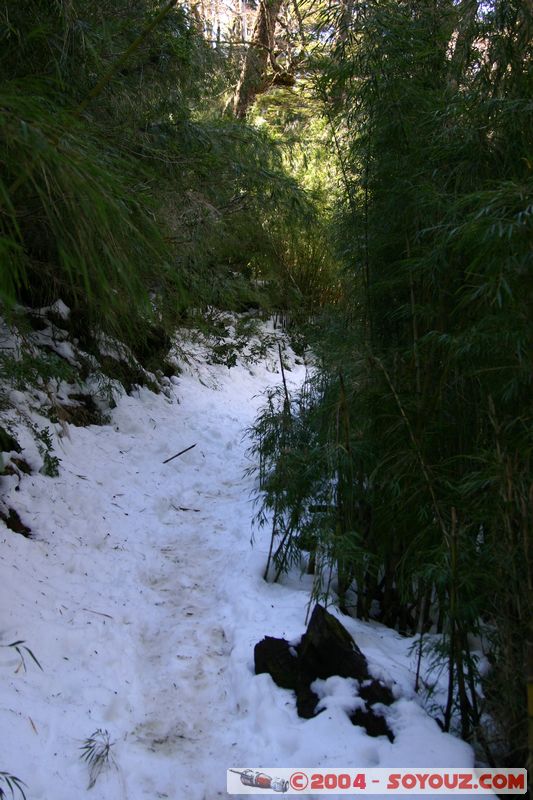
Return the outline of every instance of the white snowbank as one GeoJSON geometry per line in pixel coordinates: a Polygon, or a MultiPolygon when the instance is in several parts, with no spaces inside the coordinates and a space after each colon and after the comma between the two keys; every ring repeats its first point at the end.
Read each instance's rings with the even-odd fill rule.
{"type": "MultiPolygon", "coordinates": [[[[283,584],[266,584],[261,577],[268,547],[268,531],[250,547],[253,479],[242,477],[248,464],[243,431],[254,419],[264,387],[280,380],[274,355],[254,367],[213,365],[194,375],[192,370],[168,385],[168,397],[144,389],[120,399],[109,426],[69,429],[69,436],[59,440],[60,476],[54,479],[36,474],[22,478],[2,478],[2,493],[36,535],[30,541],[0,525],[0,644],[23,640],[44,667],[41,673],[26,651],[25,671],[14,648],[0,648],[0,767],[26,781],[28,800],[71,800],[89,795],[99,800],[173,798],[208,800],[226,796],[226,769],[237,765],[294,767],[331,766],[472,766],[474,753],[466,744],[442,732],[422,708],[413,690],[414,656],[409,655],[409,642],[384,627],[341,618],[371,663],[372,671],[393,685],[399,700],[384,713],[396,737],[393,745],[385,738],[373,739],[349,722],[344,709],[358,704],[350,696],[353,684],[337,677],[319,684],[324,712],[309,721],[298,718],[292,693],[276,687],[268,675],[253,675],[253,647],[265,634],[297,640],[304,631],[310,578],[289,577],[283,584]],[[89,770],[80,757],[83,742],[99,728],[110,732],[112,763],[88,791],[89,770]],[[197,447],[164,465],[165,459],[194,443],[197,447]]],[[[287,375],[294,386],[303,380],[304,366],[295,366],[287,375]]]]}

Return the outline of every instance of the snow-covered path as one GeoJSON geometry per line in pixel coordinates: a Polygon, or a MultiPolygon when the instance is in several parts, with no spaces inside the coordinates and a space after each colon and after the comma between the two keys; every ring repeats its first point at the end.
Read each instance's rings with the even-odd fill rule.
{"type": "MultiPolygon", "coordinates": [[[[283,585],[266,585],[261,577],[268,542],[250,548],[253,478],[243,476],[248,463],[243,431],[253,421],[264,387],[280,380],[274,358],[264,365],[210,368],[218,388],[202,384],[195,375],[183,374],[169,397],[144,390],[121,400],[108,427],[71,428],[62,442],[60,476],[53,480],[37,474],[24,478],[17,492],[17,478],[5,478],[4,493],[36,534],[30,541],[3,528],[0,533],[0,644],[23,639],[44,667],[42,673],[27,655],[25,672],[13,648],[0,649],[0,725],[2,733],[0,767],[26,781],[28,800],[70,800],[88,795],[103,800],[160,798],[210,800],[224,796],[227,767],[308,766],[471,765],[472,752],[464,743],[443,734],[413,698],[409,643],[382,627],[347,621],[376,673],[395,683],[401,698],[390,710],[396,741],[370,739],[362,729],[352,726],[344,712],[343,687],[325,687],[327,712],[310,721],[297,718],[291,693],[276,688],[268,675],[253,675],[253,645],[266,634],[295,639],[304,630],[308,578],[289,577],[283,585]],[[89,771],[80,758],[80,747],[98,728],[110,732],[112,762],[88,791],[89,771]],[[195,447],[167,464],[164,460],[194,443],[195,447]]],[[[288,374],[291,381],[299,384],[305,371],[301,365],[288,374]]]]}
{"type": "Polygon", "coordinates": [[[94,790],[102,797],[116,797],[119,789],[128,797],[213,797],[224,790],[224,769],[233,762],[231,752],[221,753],[221,734],[235,708],[228,696],[228,667],[235,621],[241,614],[239,580],[251,533],[250,480],[246,480],[243,429],[252,422],[259,390],[276,379],[273,363],[254,374],[244,368],[231,376],[226,368],[210,370],[220,382],[216,390],[203,386],[196,376],[182,376],[171,399],[142,390],[132,397],[122,397],[110,427],[71,428],[62,446],[60,477],[54,480],[33,475],[12,500],[37,536],[29,542],[6,531],[2,536],[2,607],[8,614],[2,621],[2,642],[23,639],[44,666],[41,674],[28,658],[27,672],[12,673],[19,659],[11,649],[3,651],[0,667],[10,679],[2,686],[2,726],[15,746],[2,749],[2,764],[28,783],[33,798],[70,798],[84,792],[88,779],[77,748],[98,728],[110,731],[116,768],[101,774],[94,790]],[[193,443],[197,447],[164,465],[164,460],[193,443]],[[22,747],[29,725],[31,748],[22,747]],[[198,775],[198,763],[204,763],[206,774],[198,775]],[[45,685],[47,698],[37,697],[45,685]]]}

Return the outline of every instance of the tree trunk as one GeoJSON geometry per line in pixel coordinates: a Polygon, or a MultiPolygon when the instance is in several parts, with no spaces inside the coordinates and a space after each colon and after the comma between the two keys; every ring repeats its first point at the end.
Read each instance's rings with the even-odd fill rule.
{"type": "Polygon", "coordinates": [[[464,76],[464,70],[469,61],[474,40],[477,32],[476,19],[479,7],[479,0],[463,0],[458,8],[458,27],[456,31],[455,45],[451,59],[449,72],[450,82],[453,88],[457,88],[464,76]]]}
{"type": "Polygon", "coordinates": [[[274,45],[274,36],[277,19],[283,0],[260,0],[260,3],[252,35],[233,100],[233,113],[238,118],[244,118],[248,110],[253,103],[258,94],[264,92],[267,87],[266,74],[267,68],[274,45]]]}
{"type": "Polygon", "coordinates": [[[244,0],[240,0],[240,9],[241,23],[242,39],[245,43],[248,39],[248,26],[247,21],[246,6],[244,0]]]}

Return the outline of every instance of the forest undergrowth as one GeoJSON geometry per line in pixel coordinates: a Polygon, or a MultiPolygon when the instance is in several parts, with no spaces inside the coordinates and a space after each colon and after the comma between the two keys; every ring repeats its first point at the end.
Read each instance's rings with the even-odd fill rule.
{"type": "Polygon", "coordinates": [[[331,222],[343,285],[337,303],[311,324],[310,337],[319,364],[298,395],[291,397],[281,389],[272,392],[252,432],[261,488],[259,521],[272,525],[272,545],[264,577],[275,580],[296,564],[314,575],[313,598],[337,603],[346,614],[376,620],[417,638],[419,655],[438,641],[435,657],[449,672],[448,700],[436,715],[444,730],[453,730],[475,746],[480,758],[491,764],[525,765],[531,757],[531,719],[528,732],[528,691],[531,698],[531,620],[532,576],[531,379],[532,323],[531,240],[533,215],[531,10],[520,3],[374,2],[326,7],[316,23],[327,46],[316,45],[308,81],[321,104],[343,189],[333,205],[331,222]],[[470,644],[480,640],[492,667],[482,676],[470,644]]]}

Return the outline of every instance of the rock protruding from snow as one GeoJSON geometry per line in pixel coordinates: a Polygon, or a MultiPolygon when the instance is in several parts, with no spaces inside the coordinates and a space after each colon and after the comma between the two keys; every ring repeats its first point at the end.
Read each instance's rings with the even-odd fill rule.
{"type": "Polygon", "coordinates": [[[18,442],[12,435],[12,434],[2,427],[0,427],[0,451],[5,453],[14,452],[21,453],[22,449],[18,442]]]}
{"type": "Polygon", "coordinates": [[[298,651],[303,670],[309,675],[311,680],[319,679],[326,679],[334,675],[347,678],[354,678],[362,682],[370,678],[367,661],[365,657],[343,625],[320,604],[316,604],[314,609],[306,632],[302,638],[298,651]]]}
{"type": "Polygon", "coordinates": [[[256,674],[266,673],[271,675],[276,684],[280,687],[297,691],[299,679],[299,663],[296,654],[291,653],[292,648],[287,640],[267,636],[255,646],[254,652],[255,668],[256,674]]]}
{"type": "Polygon", "coordinates": [[[352,722],[363,727],[370,736],[387,736],[391,742],[394,738],[382,714],[374,706],[386,706],[392,704],[394,698],[390,689],[382,682],[371,678],[366,658],[344,626],[321,605],[316,604],[307,629],[296,649],[286,640],[268,636],[256,645],[254,650],[255,674],[268,673],[279,687],[295,691],[299,717],[310,718],[321,712],[323,708],[317,710],[318,697],[312,686],[315,680],[324,681],[335,676],[354,680],[359,689],[358,696],[363,705],[349,716],[352,722]]]}

